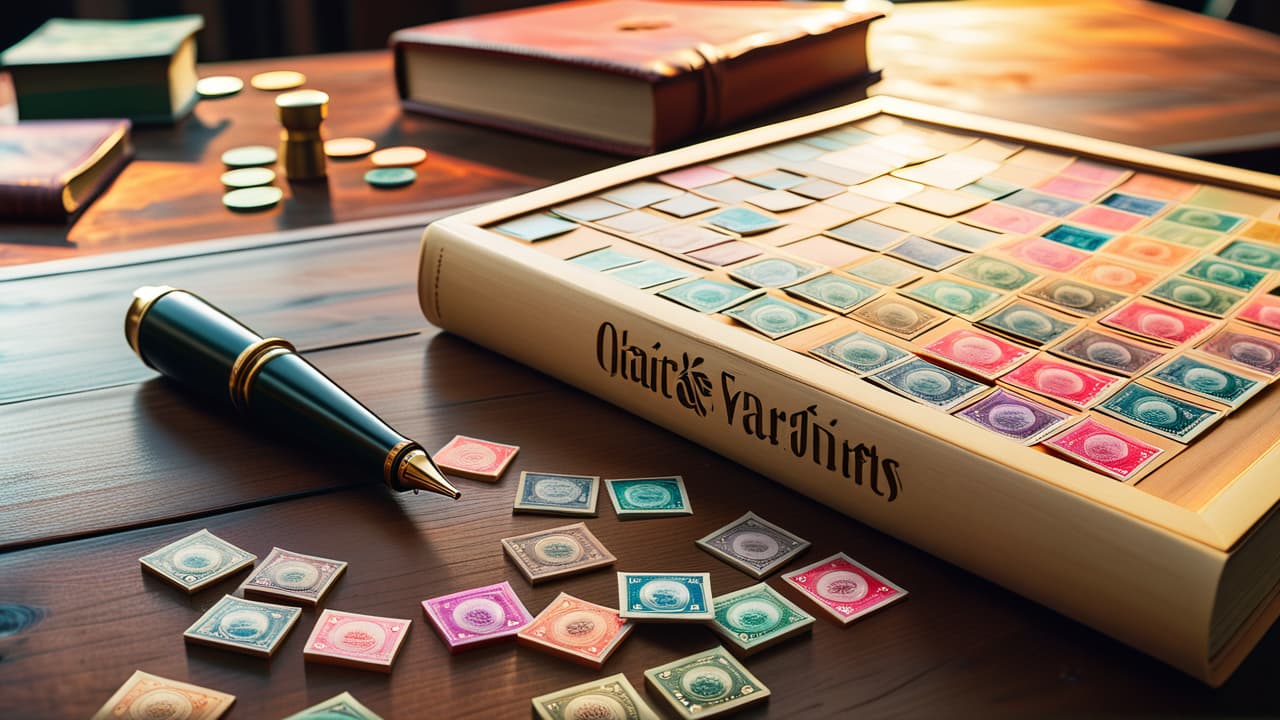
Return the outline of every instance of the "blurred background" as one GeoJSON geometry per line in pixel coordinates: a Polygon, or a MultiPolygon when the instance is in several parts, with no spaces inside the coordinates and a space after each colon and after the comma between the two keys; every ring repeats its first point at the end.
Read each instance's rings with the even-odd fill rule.
{"type": "MultiPolygon", "coordinates": [[[[50,17],[121,18],[142,18],[188,13],[202,14],[206,27],[199,37],[198,56],[201,62],[311,54],[386,47],[388,37],[394,30],[432,21],[539,4],[539,0],[420,0],[394,2],[386,0],[40,0],[0,0],[0,50],[11,46],[50,17]]],[[[1223,18],[1280,34],[1280,0],[1159,0],[1166,4],[1223,18]]]]}

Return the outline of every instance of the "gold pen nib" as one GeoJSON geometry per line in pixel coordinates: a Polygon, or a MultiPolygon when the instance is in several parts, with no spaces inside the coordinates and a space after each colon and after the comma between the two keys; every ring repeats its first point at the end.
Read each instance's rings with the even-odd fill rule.
{"type": "Polygon", "coordinates": [[[419,450],[409,453],[400,464],[400,479],[405,489],[424,490],[448,496],[454,499],[460,498],[460,493],[448,480],[443,473],[425,452],[419,450]]]}

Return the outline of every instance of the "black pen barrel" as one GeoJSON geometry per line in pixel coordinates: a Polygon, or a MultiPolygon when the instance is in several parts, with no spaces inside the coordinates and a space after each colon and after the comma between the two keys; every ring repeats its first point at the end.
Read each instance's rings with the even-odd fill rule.
{"type": "Polygon", "coordinates": [[[419,445],[400,434],[297,353],[291,344],[281,338],[265,338],[193,293],[168,287],[140,287],[126,316],[125,331],[130,346],[147,365],[213,401],[229,403],[265,427],[344,458],[361,467],[380,469],[387,484],[395,490],[424,489],[455,497],[459,495],[419,445]]]}

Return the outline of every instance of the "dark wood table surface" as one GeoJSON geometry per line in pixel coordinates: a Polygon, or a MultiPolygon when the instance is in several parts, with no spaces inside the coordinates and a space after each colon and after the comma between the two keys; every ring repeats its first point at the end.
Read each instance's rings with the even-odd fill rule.
{"type": "MultiPolygon", "coordinates": [[[[250,89],[231,99],[203,102],[181,126],[138,130],[139,157],[72,229],[0,226],[0,370],[0,718],[87,718],[137,669],[234,693],[231,718],[279,718],[346,689],[385,717],[528,717],[530,697],[620,671],[639,687],[645,669],[717,643],[704,627],[639,627],[599,673],[511,643],[451,656],[425,621],[419,604],[424,598],[507,579],[534,613],[563,591],[606,605],[617,601],[610,569],[531,587],[502,556],[499,538],[562,523],[557,519],[510,513],[519,470],[547,470],[615,477],[681,473],[690,487],[693,517],[620,522],[605,498],[588,526],[618,557],[617,570],[710,570],[716,591],[727,592],[756,582],[693,546],[693,541],[750,509],[811,539],[813,546],[794,566],[843,550],[910,590],[908,600],[844,628],[820,616],[810,637],[793,640],[747,660],[774,696],[745,717],[1048,715],[1280,715],[1273,674],[1280,663],[1280,629],[1273,629],[1229,682],[1215,690],[1063,617],[791,492],[661,428],[425,323],[416,305],[416,253],[423,226],[436,215],[613,164],[618,158],[401,113],[394,103],[386,52],[205,66],[202,74],[296,67],[335,97],[328,132],[422,145],[432,153],[417,185],[385,193],[362,186],[363,161],[332,165],[328,183],[291,187],[283,207],[259,214],[229,214],[219,203],[217,155],[227,147],[275,138],[270,96],[250,89]],[[204,295],[264,333],[293,339],[312,361],[400,430],[433,449],[460,433],[521,445],[513,466],[497,484],[460,480],[463,499],[389,494],[369,473],[276,441],[227,412],[198,403],[143,366],[128,350],[120,328],[132,288],[153,282],[185,287],[204,295]],[[324,607],[414,619],[404,648],[391,675],[303,663],[301,650],[316,613],[308,611],[271,661],[185,644],[180,633],[245,574],[190,596],[139,570],[138,557],[203,527],[263,557],[273,545],[350,562],[324,607]]],[[[1244,67],[1239,57],[1204,53],[1238,40],[1245,56],[1275,41],[1167,11],[1127,2],[1108,14],[1092,3],[1096,33],[1080,41],[1109,48],[1106,63],[1090,55],[1090,86],[1057,64],[1067,53],[1003,40],[1020,55],[1000,54],[978,40],[1017,26],[1053,36],[1053,22],[1085,14],[1051,2],[1039,16],[993,14],[990,4],[905,7],[875,48],[890,55],[880,86],[917,97],[1145,144],[1263,142],[1260,129],[1275,128],[1279,65],[1244,67]],[[1204,29],[1203,44],[1148,72],[1149,93],[1120,92],[1136,83],[1133,66],[1161,47],[1152,34],[1132,36],[1128,66],[1123,45],[1141,15],[1204,29]],[[932,52],[955,56],[970,42],[987,81],[924,62],[913,42],[967,22],[970,29],[932,52]],[[1272,76],[1271,90],[1231,101],[1205,82],[1229,75],[1239,88],[1272,76]],[[1127,128],[1109,112],[1126,107],[1151,113],[1127,128]],[[1005,60],[1027,94],[1000,84],[1005,60]],[[1240,109],[1251,102],[1268,109],[1270,126],[1240,109]],[[1063,115],[1074,97],[1091,113],[1063,115]],[[1038,53],[1045,76],[1024,75],[1038,53]],[[1213,112],[1239,123],[1203,124],[1213,112]],[[1168,90],[1176,69],[1186,87],[1168,90]]],[[[856,86],[786,109],[788,114],[853,98],[867,90],[856,86]]],[[[804,601],[775,577],[768,582],[794,600],[804,601]]]]}

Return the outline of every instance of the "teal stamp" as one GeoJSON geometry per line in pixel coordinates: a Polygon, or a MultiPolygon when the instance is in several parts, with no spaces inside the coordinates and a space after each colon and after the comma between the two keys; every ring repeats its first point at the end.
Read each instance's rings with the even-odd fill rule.
{"type": "Polygon", "coordinates": [[[843,276],[827,273],[785,288],[786,292],[839,312],[846,312],[869,300],[880,292],[878,288],[863,284],[843,276]]]}
{"type": "Polygon", "coordinates": [[[605,480],[606,487],[618,517],[622,519],[692,515],[692,510],[682,476],[663,476],[659,477],[616,479],[605,480]]]}
{"type": "Polygon", "coordinates": [[[737,303],[755,291],[733,284],[705,278],[699,278],[662,290],[657,295],[703,313],[714,313],[737,303]]]}
{"type": "Polygon", "coordinates": [[[930,237],[956,247],[972,251],[980,250],[1003,237],[1000,233],[985,230],[954,221],[930,233],[930,237]]]}
{"type": "Polygon", "coordinates": [[[382,720],[382,718],[357,700],[351,693],[345,692],[328,699],[288,717],[282,720],[382,720]]]}
{"type": "Polygon", "coordinates": [[[923,283],[908,290],[904,294],[950,313],[966,317],[976,315],[1000,300],[1004,295],[994,290],[970,286],[944,279],[940,279],[923,283]]]}
{"type": "Polygon", "coordinates": [[[1222,258],[1249,266],[1271,270],[1280,268],[1280,249],[1270,247],[1247,241],[1238,240],[1231,243],[1217,254],[1222,258]]]}
{"type": "Polygon", "coordinates": [[[1150,377],[1158,381],[1208,399],[1227,404],[1233,408],[1239,406],[1265,386],[1262,382],[1182,354],[1151,373],[1150,377]]]}
{"type": "Polygon", "coordinates": [[[1223,235],[1214,231],[1172,222],[1165,220],[1161,220],[1140,231],[1141,234],[1174,243],[1199,248],[1203,248],[1216,242],[1223,235]]]}
{"type": "Polygon", "coordinates": [[[1066,224],[1062,224],[1043,234],[1044,238],[1072,247],[1088,251],[1095,251],[1115,236],[1109,234],[1091,230],[1077,226],[1066,224]]]}
{"type": "Polygon", "coordinates": [[[771,338],[776,339],[826,320],[829,316],[813,311],[794,303],[766,295],[726,309],[724,314],[771,338]]]}
{"type": "Polygon", "coordinates": [[[644,289],[691,277],[691,272],[675,268],[660,262],[649,260],[645,260],[640,262],[609,271],[608,275],[632,287],[644,289]]]}
{"type": "Polygon", "coordinates": [[[700,622],[714,619],[709,573],[636,573],[618,572],[619,614],[621,618],[641,621],[700,622]]]}
{"type": "Polygon", "coordinates": [[[768,257],[739,266],[729,272],[732,277],[757,287],[780,287],[794,283],[801,279],[818,271],[818,266],[778,257],[768,257]]]}
{"type": "Polygon", "coordinates": [[[269,657],[296,623],[301,612],[301,608],[247,600],[227,595],[216,603],[184,633],[184,638],[190,642],[215,646],[262,657],[269,657]]]}
{"type": "Polygon", "coordinates": [[[1182,278],[1171,278],[1161,283],[1148,292],[1148,295],[1174,305],[1221,317],[1226,314],[1243,300],[1244,296],[1225,289],[1196,282],[1182,278]]]}
{"type": "Polygon", "coordinates": [[[534,242],[566,233],[579,227],[577,223],[548,214],[542,213],[520,217],[495,226],[493,229],[502,233],[525,241],[534,242]]]}
{"type": "Polygon", "coordinates": [[[1113,193],[1102,200],[1101,204],[1114,209],[1150,217],[1160,212],[1167,204],[1166,202],[1122,193],[1113,193]]]}
{"type": "Polygon", "coordinates": [[[1250,291],[1267,277],[1267,273],[1212,257],[1199,260],[1184,271],[1185,275],[1217,285],[1245,292],[1250,291]]]}
{"type": "Polygon", "coordinates": [[[912,356],[910,352],[869,335],[860,330],[849,334],[810,349],[809,353],[861,375],[872,373],[898,363],[912,356]]]}
{"type": "Polygon", "coordinates": [[[1201,208],[1189,207],[1181,207],[1174,210],[1165,218],[1169,221],[1193,227],[1221,233],[1229,232],[1235,228],[1242,222],[1243,218],[1236,216],[1201,208]]]}
{"type": "Polygon", "coordinates": [[[571,258],[568,262],[594,271],[604,271],[641,262],[641,258],[636,258],[617,251],[612,248],[603,248],[571,258]]]}
{"type": "Polygon", "coordinates": [[[1219,419],[1222,414],[1131,382],[1100,405],[1099,410],[1137,426],[1183,443],[1188,443],[1219,419]]]}
{"type": "Polygon", "coordinates": [[[706,222],[717,227],[742,235],[756,234],[780,227],[785,223],[775,218],[743,207],[735,207],[726,209],[707,218],[706,222]]]}
{"type": "Polygon", "coordinates": [[[714,600],[715,619],[711,628],[742,655],[750,655],[788,639],[812,630],[815,618],[798,607],[764,582],[729,594],[717,596],[714,600]]]}

